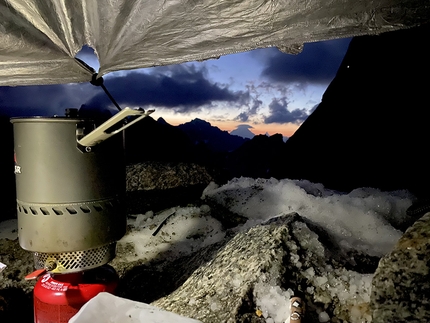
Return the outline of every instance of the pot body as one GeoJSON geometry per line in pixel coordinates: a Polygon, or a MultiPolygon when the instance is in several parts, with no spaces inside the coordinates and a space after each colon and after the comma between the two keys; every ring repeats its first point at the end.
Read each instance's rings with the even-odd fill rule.
{"type": "Polygon", "coordinates": [[[77,144],[77,139],[97,127],[97,123],[91,120],[60,117],[47,118],[33,117],[12,119],[14,135],[15,165],[18,218],[18,234],[21,247],[26,250],[45,253],[60,253],[87,250],[114,243],[124,235],[126,228],[126,218],[122,200],[125,193],[125,166],[122,136],[117,135],[100,143],[88,152],[77,144]]]}

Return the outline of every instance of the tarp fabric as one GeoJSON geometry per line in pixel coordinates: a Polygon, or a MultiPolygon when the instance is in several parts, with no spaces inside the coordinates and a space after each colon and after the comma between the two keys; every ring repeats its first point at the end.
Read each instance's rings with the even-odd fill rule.
{"type": "Polygon", "coordinates": [[[114,71],[173,64],[218,57],[227,54],[274,46],[288,53],[299,53],[303,43],[368,34],[376,34],[416,26],[427,22],[430,15],[429,1],[415,0],[194,0],[0,0],[0,85],[26,85],[86,82],[91,80],[92,72],[73,58],[84,45],[92,47],[99,59],[100,67],[99,76],[114,71]]]}

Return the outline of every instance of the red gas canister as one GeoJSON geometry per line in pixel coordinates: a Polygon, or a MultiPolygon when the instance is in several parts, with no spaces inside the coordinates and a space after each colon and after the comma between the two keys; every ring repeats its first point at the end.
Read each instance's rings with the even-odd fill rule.
{"type": "Polygon", "coordinates": [[[118,275],[111,266],[105,265],[94,269],[81,272],[57,275],[53,276],[48,273],[39,278],[34,288],[34,323],[67,323],[71,317],[75,315],[84,304],[99,293],[104,292],[114,293],[118,283],[118,275]]]}

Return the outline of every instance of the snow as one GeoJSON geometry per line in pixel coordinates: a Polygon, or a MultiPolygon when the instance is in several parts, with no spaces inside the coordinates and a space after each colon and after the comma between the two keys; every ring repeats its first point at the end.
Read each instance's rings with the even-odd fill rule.
{"type": "Polygon", "coordinates": [[[290,299],[294,294],[292,290],[282,290],[279,286],[275,286],[270,284],[258,283],[255,287],[254,293],[257,300],[256,304],[262,312],[262,316],[265,318],[267,323],[270,316],[274,323],[279,322],[284,322],[289,314],[290,303],[290,299]]]}
{"type": "Polygon", "coordinates": [[[346,194],[325,189],[322,184],[315,184],[305,180],[299,181],[289,180],[237,178],[220,187],[213,183],[208,186],[203,193],[203,197],[210,197],[234,212],[244,216],[250,220],[243,226],[246,228],[284,213],[296,212],[323,227],[328,233],[332,234],[345,249],[354,249],[372,256],[381,256],[387,253],[400,237],[402,233],[394,228],[391,223],[401,223],[405,214],[405,210],[411,205],[413,197],[408,191],[383,192],[372,188],[360,188],[346,194]]]}
{"type": "Polygon", "coordinates": [[[134,227],[134,230],[121,239],[120,244],[132,243],[134,246],[134,253],[126,257],[128,261],[143,259],[150,261],[156,258],[159,260],[169,259],[169,260],[190,254],[198,249],[220,241],[225,237],[225,233],[220,222],[211,217],[204,216],[211,210],[206,204],[199,207],[170,208],[160,213],[155,214],[151,211],[138,215],[136,219],[130,219],[128,224],[134,227]],[[154,230],[167,218],[169,219],[163,226],[161,231],[154,235],[154,230]]]}
{"type": "MultiPolygon", "coordinates": [[[[221,186],[211,182],[203,192],[202,198],[210,199],[247,218],[247,222],[233,230],[241,231],[280,215],[295,212],[321,226],[335,238],[345,251],[356,250],[369,255],[381,257],[392,249],[402,233],[393,226],[402,223],[405,219],[406,210],[412,203],[414,197],[407,191],[386,192],[371,188],[359,188],[347,194],[326,189],[323,185],[306,181],[266,179],[236,178],[221,186]]],[[[119,246],[134,243],[135,252],[127,256],[130,261],[141,259],[150,260],[160,256],[172,259],[192,253],[205,246],[221,241],[226,236],[221,223],[207,215],[210,211],[208,204],[197,207],[172,208],[159,213],[147,212],[130,219],[128,224],[134,228],[131,232],[118,242],[119,246]],[[154,235],[154,231],[164,221],[162,229],[154,235]]],[[[282,290],[276,282],[257,284],[254,291],[259,308],[267,322],[284,323],[289,315],[290,299],[294,292],[282,290]]],[[[328,292],[344,300],[361,298],[361,302],[369,302],[372,275],[360,274],[345,270],[336,274],[343,278],[343,282],[328,292]]],[[[302,272],[312,282],[314,286],[330,286],[330,267],[325,276],[318,276],[312,267],[302,272]]],[[[0,224],[0,238],[16,238],[16,223],[10,220],[0,224]]],[[[331,319],[326,312],[319,310],[319,322],[327,322],[331,319]]],[[[359,307],[351,309],[351,316],[360,319],[361,311],[359,307]]],[[[168,315],[163,319],[160,313],[159,323],[172,322],[168,315]]],[[[313,287],[309,287],[306,292],[313,293],[313,287]]],[[[240,277],[235,277],[236,282],[240,285],[240,277]]],[[[219,305],[213,303],[214,308],[219,305]]]]}
{"type": "Polygon", "coordinates": [[[320,312],[319,315],[319,322],[329,322],[330,320],[330,318],[328,314],[324,311],[322,312],[320,312]]]}

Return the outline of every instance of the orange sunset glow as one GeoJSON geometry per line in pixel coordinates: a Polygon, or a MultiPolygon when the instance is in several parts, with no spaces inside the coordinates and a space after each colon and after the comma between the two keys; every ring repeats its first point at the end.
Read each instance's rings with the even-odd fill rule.
{"type": "Polygon", "coordinates": [[[219,118],[215,118],[208,116],[202,116],[198,114],[190,115],[171,114],[164,111],[156,111],[151,115],[156,121],[160,116],[167,122],[172,125],[175,126],[189,122],[194,119],[197,118],[204,120],[208,122],[213,126],[217,127],[222,130],[230,132],[238,127],[238,125],[245,124],[252,126],[249,130],[256,135],[262,134],[266,134],[273,135],[279,133],[285,136],[289,137],[293,135],[300,125],[291,123],[282,124],[274,123],[268,124],[260,123],[256,124],[252,122],[241,122],[230,120],[227,118],[224,120],[219,118]]]}

